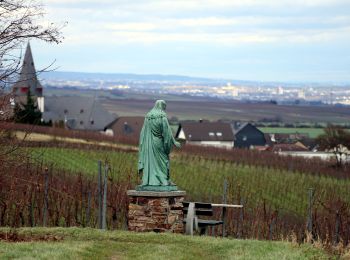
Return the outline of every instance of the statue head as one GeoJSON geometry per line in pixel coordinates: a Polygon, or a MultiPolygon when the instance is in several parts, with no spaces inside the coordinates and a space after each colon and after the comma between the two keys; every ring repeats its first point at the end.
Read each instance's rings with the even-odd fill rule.
{"type": "Polygon", "coordinates": [[[153,118],[166,117],[166,112],[165,114],[166,106],[166,102],[163,100],[157,100],[155,103],[154,107],[150,110],[146,116],[146,118],[152,119],[153,118]]]}
{"type": "Polygon", "coordinates": [[[155,103],[155,104],[154,108],[160,110],[165,111],[166,109],[166,102],[163,100],[157,100],[155,103]]]}

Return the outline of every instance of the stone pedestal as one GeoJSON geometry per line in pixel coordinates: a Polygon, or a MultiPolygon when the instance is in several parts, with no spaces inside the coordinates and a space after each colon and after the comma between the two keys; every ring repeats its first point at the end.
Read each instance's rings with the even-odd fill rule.
{"type": "Polygon", "coordinates": [[[185,191],[170,191],[166,192],[144,191],[128,190],[127,194],[129,198],[128,215],[128,228],[130,231],[143,232],[147,232],[151,231],[158,232],[164,232],[183,233],[184,229],[183,218],[183,207],[182,202],[186,193],[185,191]]]}

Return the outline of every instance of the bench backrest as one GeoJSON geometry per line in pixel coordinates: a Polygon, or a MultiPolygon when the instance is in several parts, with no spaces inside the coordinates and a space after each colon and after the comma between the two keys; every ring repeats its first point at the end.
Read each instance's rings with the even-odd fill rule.
{"type": "MultiPolygon", "coordinates": [[[[194,202],[195,204],[195,211],[197,216],[213,216],[213,211],[211,203],[194,202]]],[[[183,210],[184,214],[187,214],[188,210],[189,202],[183,202],[183,206],[184,206],[183,210]]]]}

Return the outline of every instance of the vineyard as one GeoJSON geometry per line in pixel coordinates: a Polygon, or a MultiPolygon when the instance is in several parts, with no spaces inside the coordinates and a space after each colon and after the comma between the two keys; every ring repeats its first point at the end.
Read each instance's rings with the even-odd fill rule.
{"type": "MultiPolygon", "coordinates": [[[[176,149],[171,155],[171,177],[180,189],[187,191],[186,200],[221,203],[224,195],[228,203],[243,204],[243,210],[233,209],[228,210],[226,231],[229,237],[278,240],[293,237],[300,242],[305,241],[310,233],[312,239],[321,239],[324,243],[346,245],[350,243],[350,177],[349,164],[341,169],[333,167],[333,162],[327,162],[315,159],[309,160],[291,157],[282,157],[272,153],[240,149],[228,150],[184,145],[181,150],[176,149]],[[229,187],[224,194],[224,182],[229,187]]],[[[58,137],[83,139],[87,142],[73,143],[55,139],[49,142],[19,141],[12,137],[11,130],[31,131],[25,127],[8,125],[4,132],[1,149],[5,151],[12,147],[17,148],[4,157],[0,157],[0,162],[6,162],[0,170],[0,225],[17,227],[28,226],[63,226],[98,227],[98,202],[99,192],[97,180],[99,160],[108,167],[107,190],[107,212],[106,216],[108,229],[126,229],[127,225],[126,217],[128,202],[126,191],[135,187],[140,181],[136,171],[137,159],[137,149],[133,144],[136,140],[118,140],[92,133],[81,135],[61,129],[49,130],[43,127],[36,127],[35,132],[58,137]],[[115,145],[100,145],[101,141],[115,145]]],[[[219,227],[208,231],[210,235],[221,235],[223,230],[219,227]]],[[[222,213],[218,208],[215,212],[215,219],[221,219],[222,213]]]]}
{"type": "MultiPolygon", "coordinates": [[[[253,166],[238,164],[227,161],[220,161],[203,158],[199,156],[176,153],[173,157],[171,163],[171,175],[174,182],[182,189],[188,191],[189,199],[201,201],[221,200],[224,180],[228,179],[232,191],[231,198],[237,200],[239,195],[255,206],[264,201],[274,208],[288,211],[301,216],[305,215],[307,211],[307,194],[309,187],[322,192],[317,193],[318,199],[322,201],[333,198],[335,189],[338,196],[344,198],[346,202],[350,203],[350,181],[346,180],[326,177],[319,177],[311,175],[253,166]]],[[[34,160],[41,161],[46,165],[51,165],[56,169],[63,169],[70,172],[84,173],[89,179],[97,178],[97,161],[101,160],[110,164],[110,179],[125,180],[131,176],[132,185],[136,185],[137,181],[136,167],[137,163],[137,153],[116,151],[83,150],[77,149],[45,147],[47,148],[30,148],[29,150],[34,160]]]]}

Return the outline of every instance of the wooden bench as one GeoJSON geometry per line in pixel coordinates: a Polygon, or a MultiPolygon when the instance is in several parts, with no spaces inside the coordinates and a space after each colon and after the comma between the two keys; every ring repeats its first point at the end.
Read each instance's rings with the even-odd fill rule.
{"type": "Polygon", "coordinates": [[[189,235],[193,235],[195,231],[199,231],[201,235],[205,234],[208,226],[225,225],[226,211],[226,207],[235,208],[242,208],[242,205],[221,204],[217,204],[198,202],[183,202],[183,207],[184,205],[183,211],[186,216],[184,219],[186,234],[189,235]],[[213,207],[223,207],[223,211],[222,220],[200,219],[199,220],[198,216],[213,216],[213,207]]]}

